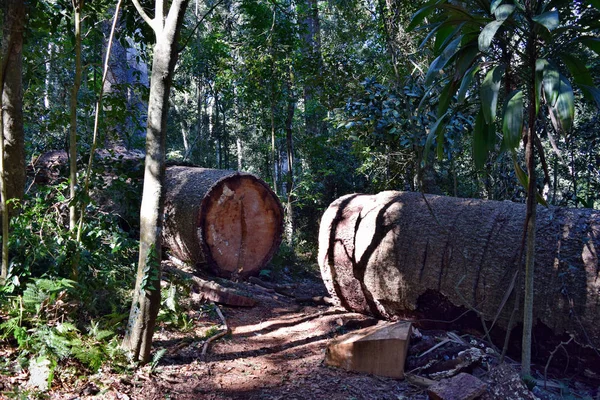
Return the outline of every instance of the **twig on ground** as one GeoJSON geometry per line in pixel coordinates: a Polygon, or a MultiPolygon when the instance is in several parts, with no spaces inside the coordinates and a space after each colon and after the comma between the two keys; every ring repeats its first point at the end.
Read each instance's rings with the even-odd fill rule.
{"type": "Polygon", "coordinates": [[[563,349],[567,357],[568,358],[569,358],[569,354],[564,346],[568,345],[574,338],[574,336],[571,336],[568,341],[559,343],[552,352],[551,352],[544,369],[544,389],[548,388],[547,387],[547,372],[549,365],[558,349],[561,348],[563,349]]]}
{"type": "Polygon", "coordinates": [[[202,360],[205,360],[208,347],[212,342],[232,332],[228,326],[224,316],[218,306],[215,302],[211,301],[211,303],[214,307],[223,324],[225,330],[209,338],[205,343],[202,350],[201,357],[202,360]]]}

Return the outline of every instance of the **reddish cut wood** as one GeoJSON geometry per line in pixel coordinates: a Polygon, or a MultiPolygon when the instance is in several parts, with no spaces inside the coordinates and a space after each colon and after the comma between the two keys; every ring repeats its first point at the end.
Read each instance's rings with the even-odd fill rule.
{"type": "Polygon", "coordinates": [[[281,236],[283,228],[283,212],[279,200],[266,183],[253,175],[241,172],[177,166],[168,168],[166,172],[165,219],[163,237],[163,243],[173,255],[183,261],[195,264],[207,264],[217,275],[225,277],[245,277],[256,274],[269,262],[281,243],[281,236]]]}
{"type": "Polygon", "coordinates": [[[331,366],[340,367],[348,370],[395,378],[404,378],[404,368],[411,332],[411,324],[407,322],[397,322],[395,323],[383,323],[346,334],[332,341],[328,346],[326,353],[325,363],[331,366]]]}
{"type": "MultiPolygon", "coordinates": [[[[499,314],[498,310],[505,300],[505,293],[510,290],[516,271],[523,268],[523,259],[519,260],[525,214],[525,205],[506,201],[490,201],[426,195],[427,203],[420,193],[387,191],[374,195],[353,194],[345,196],[332,203],[323,216],[320,228],[318,261],[328,290],[349,310],[371,314],[381,318],[419,314],[420,299],[429,298],[445,299],[456,307],[476,308],[488,322],[497,318],[496,326],[506,328],[514,305],[514,291],[499,314]]],[[[600,348],[600,271],[598,252],[600,248],[600,211],[538,206],[538,227],[536,249],[534,314],[536,325],[556,335],[573,334],[579,344],[600,348]]],[[[515,316],[521,320],[522,308],[515,316]]],[[[453,319],[443,315],[436,319],[453,319]]]]}

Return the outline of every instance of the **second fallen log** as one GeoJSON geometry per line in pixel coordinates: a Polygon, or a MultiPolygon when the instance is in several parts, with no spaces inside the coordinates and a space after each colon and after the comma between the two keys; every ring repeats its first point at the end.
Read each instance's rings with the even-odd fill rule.
{"type": "Polygon", "coordinates": [[[183,261],[196,265],[206,263],[218,276],[229,277],[245,277],[257,274],[270,260],[280,245],[283,226],[283,211],[278,199],[265,182],[253,175],[241,172],[188,167],[171,167],[166,170],[165,189],[165,219],[163,235],[163,242],[172,255],[183,261]]]}
{"type": "MultiPolygon", "coordinates": [[[[389,191],[373,195],[354,194],[345,196],[332,203],[322,218],[319,239],[319,262],[323,278],[328,289],[347,309],[386,318],[428,311],[425,319],[438,310],[447,311],[437,319],[451,320],[452,308],[477,310],[482,318],[504,329],[508,327],[514,304],[517,271],[523,268],[521,246],[526,205],[503,201],[490,201],[389,191]]],[[[600,211],[590,209],[546,208],[539,206],[535,264],[534,327],[557,336],[573,334],[577,343],[600,349],[600,266],[598,254],[600,247],[600,211]]],[[[522,307],[516,316],[519,320],[523,314],[522,307]]]]}

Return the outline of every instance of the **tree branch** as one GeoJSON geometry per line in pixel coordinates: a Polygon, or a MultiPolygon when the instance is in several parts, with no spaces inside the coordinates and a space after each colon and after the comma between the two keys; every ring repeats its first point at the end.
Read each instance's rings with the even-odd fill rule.
{"type": "Polygon", "coordinates": [[[178,49],[178,53],[179,53],[186,47],[192,36],[193,36],[200,25],[213,10],[224,1],[222,0],[218,0],[200,19],[194,27],[192,31],[188,36],[182,46],[178,49]]]}
{"type": "Polygon", "coordinates": [[[155,22],[155,20],[151,19],[148,15],[144,10],[139,2],[139,0],[132,0],[133,3],[138,13],[151,28],[156,31],[155,22]]]}

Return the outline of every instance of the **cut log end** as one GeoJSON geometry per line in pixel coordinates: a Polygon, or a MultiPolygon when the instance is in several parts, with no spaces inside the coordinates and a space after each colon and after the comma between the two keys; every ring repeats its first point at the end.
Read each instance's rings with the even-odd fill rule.
{"type": "Polygon", "coordinates": [[[217,275],[225,277],[245,277],[257,274],[270,260],[280,245],[283,226],[283,211],[278,198],[263,181],[252,175],[233,171],[213,170],[199,168],[174,167],[167,169],[167,199],[164,210],[173,217],[170,223],[165,224],[165,244],[177,258],[197,264],[206,263],[217,275]]]}
{"type": "Polygon", "coordinates": [[[280,243],[282,214],[279,202],[268,188],[254,177],[250,175],[237,174],[219,181],[205,198],[201,207],[204,212],[200,214],[198,223],[199,229],[205,234],[203,243],[205,252],[212,261],[211,267],[216,268],[215,273],[228,276],[235,275],[246,276],[255,274],[270,260],[280,243]]]}

